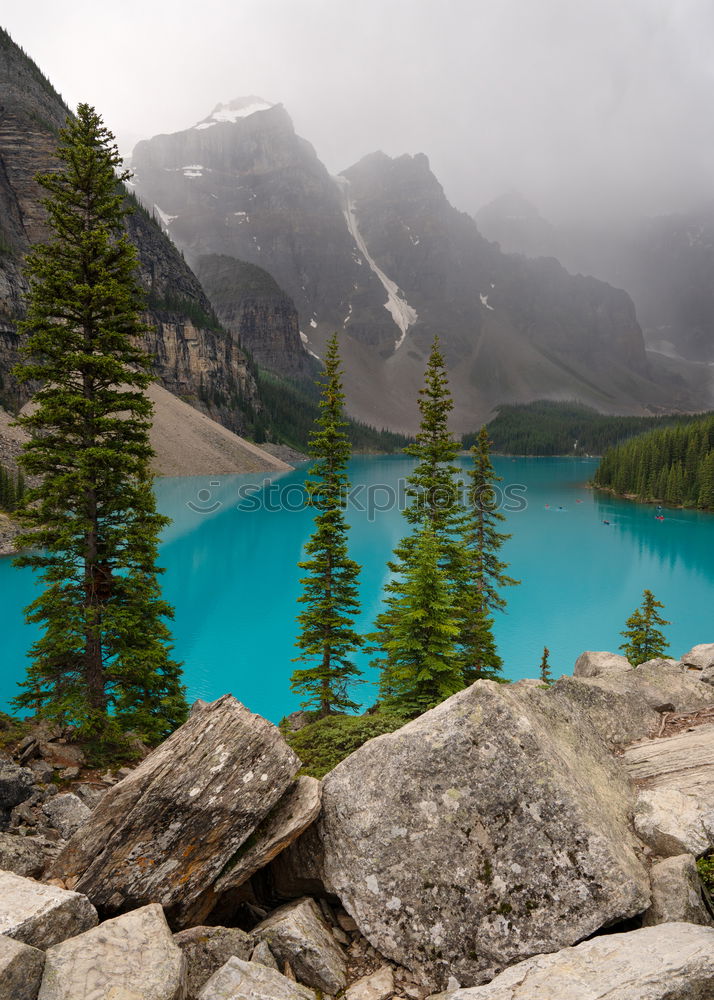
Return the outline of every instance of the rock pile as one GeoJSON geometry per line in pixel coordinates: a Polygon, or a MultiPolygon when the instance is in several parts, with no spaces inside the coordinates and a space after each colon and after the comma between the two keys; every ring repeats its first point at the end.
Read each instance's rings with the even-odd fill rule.
{"type": "Polygon", "coordinates": [[[574,674],[551,685],[478,682],[396,732],[371,740],[319,781],[298,774],[300,762],[276,728],[229,697],[196,706],[188,722],[133,769],[88,778],[83,759],[65,733],[35,730],[0,766],[0,1000],[85,1000],[100,996],[146,1000],[316,1000],[344,995],[349,1000],[422,1000],[438,989],[454,1000],[589,1000],[696,1000],[714,996],[714,912],[694,861],[714,849],[714,688],[706,676],[714,645],[697,647],[681,661],[652,661],[635,669],[613,654],[587,653],[579,658],[574,674]]]}

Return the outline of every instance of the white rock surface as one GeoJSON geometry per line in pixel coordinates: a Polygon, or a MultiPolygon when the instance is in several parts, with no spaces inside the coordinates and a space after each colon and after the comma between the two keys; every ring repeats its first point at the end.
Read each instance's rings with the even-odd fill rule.
{"type": "Polygon", "coordinates": [[[50,821],[51,825],[56,828],[64,839],[69,839],[91,815],[91,809],[76,795],[72,793],[63,793],[52,797],[46,802],[43,808],[50,821]]]}
{"type": "Polygon", "coordinates": [[[248,962],[232,957],[209,981],[199,995],[198,1000],[316,1000],[316,994],[311,990],[291,980],[274,970],[258,963],[248,962]]]}
{"type": "Polygon", "coordinates": [[[669,923],[625,933],[601,936],[555,953],[537,956],[508,969],[487,985],[470,989],[460,989],[449,994],[449,1000],[710,1000],[714,995],[714,929],[683,923],[669,923]]]}
{"type": "Polygon", "coordinates": [[[160,905],[152,904],[106,921],[95,928],[48,949],[38,1000],[184,1000],[186,985],[185,959],[180,949],[174,942],[160,905]]]}
{"type": "Polygon", "coordinates": [[[81,933],[96,925],[98,921],[96,910],[85,896],[4,871],[0,871],[0,933],[34,947],[44,950],[68,938],[81,933]]]}
{"type": "Polygon", "coordinates": [[[709,801],[702,801],[695,796],[680,792],[677,788],[665,786],[642,790],[637,798],[634,815],[634,826],[639,837],[660,857],[670,857],[688,853],[699,857],[714,846],[714,805],[709,801]]]}
{"type": "Polygon", "coordinates": [[[373,973],[354,982],[345,993],[346,1000],[386,1000],[393,995],[395,988],[394,977],[392,968],[385,964],[373,973]]]}

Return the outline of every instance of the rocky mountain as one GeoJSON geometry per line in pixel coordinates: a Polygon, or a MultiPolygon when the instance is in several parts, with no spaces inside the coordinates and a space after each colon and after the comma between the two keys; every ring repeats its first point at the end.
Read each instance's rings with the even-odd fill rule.
{"type": "MultiPolygon", "coordinates": [[[[220,324],[200,284],[176,248],[149,214],[136,205],[137,210],[128,218],[129,233],[138,250],[140,279],[148,298],[147,320],[153,328],[146,336],[146,349],[154,358],[155,373],[164,387],[236,431],[245,431],[260,403],[253,367],[245,353],[220,324]]],[[[70,111],[30,58],[0,29],[0,403],[14,410],[25,398],[10,374],[16,360],[19,342],[16,326],[23,313],[27,287],[21,272],[23,256],[31,244],[47,236],[40,189],[34,179],[37,172],[52,169],[58,131],[70,111]]]]}
{"type": "Polygon", "coordinates": [[[519,195],[510,192],[483,208],[475,215],[479,228],[506,251],[534,256],[556,256],[569,271],[588,273],[626,289],[634,301],[647,346],[654,351],[695,362],[714,362],[714,203],[684,213],[645,218],[624,218],[602,222],[575,222],[555,227],[545,220],[532,205],[519,195]]]}
{"type": "Polygon", "coordinates": [[[604,411],[637,413],[652,408],[698,408],[706,396],[677,373],[648,361],[632,301],[626,293],[593,278],[569,275],[556,261],[510,256],[482,236],[473,220],[450,205],[424,154],[392,158],[377,152],[332,178],[310,144],[296,134],[286,110],[254,96],[217,106],[207,118],[188,129],[138,143],[132,159],[137,194],[156,215],[210,287],[213,304],[230,326],[233,279],[224,274],[212,281],[200,260],[217,256],[255,264],[267,270],[298,307],[302,336],[318,356],[329,333],[340,329],[345,368],[348,411],[365,422],[410,431],[416,426],[416,399],[429,343],[440,334],[451,373],[456,428],[466,430],[485,418],[498,403],[539,398],[578,399],[604,411]]]}

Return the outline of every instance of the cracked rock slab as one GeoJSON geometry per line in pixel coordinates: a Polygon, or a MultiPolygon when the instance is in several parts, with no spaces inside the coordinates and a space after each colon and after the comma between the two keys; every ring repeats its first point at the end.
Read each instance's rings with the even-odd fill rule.
{"type": "Polygon", "coordinates": [[[161,907],[156,903],[106,921],[97,927],[48,949],[38,1000],[184,1000],[186,984],[185,959],[180,949],[174,942],[161,907]]]}
{"type": "Polygon", "coordinates": [[[36,948],[28,946],[0,934],[0,1000],[36,1000],[45,962],[45,954],[36,948]]]}
{"type": "Polygon", "coordinates": [[[643,926],[652,926],[664,923],[681,922],[706,926],[714,926],[714,920],[705,903],[703,889],[694,856],[687,854],[662,860],[654,864],[651,869],[652,891],[652,904],[643,917],[643,926]]]}
{"type": "Polygon", "coordinates": [[[215,904],[214,884],[292,783],[300,763],[277,728],[227,695],[196,712],[126,777],[106,793],[90,817],[58,857],[48,874],[63,879],[77,877],[77,885],[106,915],[152,902],[161,902],[174,929],[201,923],[215,904]]]}
{"type": "Polygon", "coordinates": [[[604,1000],[697,1000],[710,1000],[714,995],[714,929],[683,923],[669,923],[621,934],[605,935],[553,954],[539,955],[508,969],[487,985],[476,988],[455,990],[441,996],[451,1000],[604,1000]]]}
{"type": "Polygon", "coordinates": [[[0,933],[14,939],[43,950],[93,927],[98,921],[96,910],[85,896],[79,893],[44,884],[6,871],[0,871],[0,933]]]}
{"type": "Polygon", "coordinates": [[[637,854],[638,846],[631,829],[632,790],[625,774],[584,715],[546,690],[521,689],[481,680],[395,732],[372,739],[339,764],[323,781],[323,814],[317,825],[323,842],[326,878],[368,941],[381,954],[440,986],[452,975],[465,986],[482,983],[523,958],[575,943],[602,927],[645,911],[649,903],[649,878],[637,854]]]}
{"type": "Polygon", "coordinates": [[[301,983],[333,996],[345,988],[347,980],[347,965],[345,955],[326,923],[317,904],[312,899],[304,898],[279,908],[253,930],[252,934],[257,939],[267,942],[271,951],[280,964],[288,963],[301,983]]]}
{"type": "Polygon", "coordinates": [[[209,981],[199,995],[198,1000],[316,1000],[316,994],[311,990],[289,979],[273,969],[257,963],[247,962],[237,958],[231,958],[209,981]]]}

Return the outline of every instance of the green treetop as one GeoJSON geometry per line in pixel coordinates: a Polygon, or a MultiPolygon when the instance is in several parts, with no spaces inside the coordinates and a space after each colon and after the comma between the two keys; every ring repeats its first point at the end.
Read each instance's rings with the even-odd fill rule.
{"type": "Polygon", "coordinates": [[[664,605],[656,599],[650,590],[644,589],[642,603],[626,621],[626,627],[621,634],[626,641],[619,647],[632,665],[636,666],[651,659],[663,656],[669,647],[661,628],[671,623],[659,615],[657,609],[663,609],[664,605]]]}
{"type": "Polygon", "coordinates": [[[549,657],[550,652],[548,648],[544,647],[539,669],[540,678],[543,684],[550,686],[553,682],[553,678],[551,672],[549,657]]]}
{"type": "Polygon", "coordinates": [[[428,523],[414,536],[414,545],[402,577],[387,601],[387,608],[378,618],[376,631],[370,638],[382,655],[375,663],[381,669],[380,698],[388,706],[393,706],[410,715],[416,715],[434,706],[463,687],[462,671],[456,645],[459,629],[459,620],[454,604],[454,593],[441,566],[441,552],[434,529],[428,523]]]}
{"type": "Polygon", "coordinates": [[[52,238],[28,255],[26,272],[30,285],[22,363],[16,368],[20,380],[40,384],[33,412],[18,421],[32,434],[21,460],[25,471],[43,480],[26,494],[22,512],[25,531],[18,543],[30,549],[17,563],[39,569],[45,590],[27,609],[28,620],[42,626],[44,632],[29,652],[32,660],[16,705],[79,728],[83,734],[103,741],[131,729],[150,741],[158,741],[185,719],[187,709],[178,666],[170,657],[170,634],[165,621],[173,612],[161,596],[156,561],[158,534],[167,520],[157,514],[152,490],[150,432],[152,406],[144,391],[150,383],[149,362],[137,342],[146,329],[139,320],[140,301],[136,279],[136,254],[124,231],[124,194],[115,170],[121,162],[113,137],[92,107],[82,103],[59,137],[58,171],[40,176],[52,238]]]}
{"type": "Polygon", "coordinates": [[[317,510],[314,533],[306,546],[307,559],[298,564],[308,575],[301,580],[304,590],[299,600],[306,608],[297,616],[301,631],[297,643],[302,652],[297,660],[311,662],[313,666],[293,671],[291,688],[307,697],[302,707],[316,709],[320,717],[360,707],[349,697],[348,688],[361,674],[350,657],[362,644],[362,639],[352,626],[359,609],[358,588],[359,565],[349,557],[347,543],[348,527],[344,515],[349,484],[346,468],[351,451],[342,414],[343,395],[337,337],[336,333],[329,342],[322,379],[322,394],[317,429],[312,436],[310,446],[311,454],[316,460],[312,470],[313,478],[307,484],[311,505],[317,510]]]}
{"type": "Polygon", "coordinates": [[[464,678],[467,684],[479,678],[498,676],[503,663],[497,653],[493,636],[493,612],[505,610],[506,602],[500,593],[500,588],[515,585],[519,582],[506,574],[507,564],[498,557],[502,545],[512,536],[497,529],[505,519],[499,508],[499,493],[495,487],[502,479],[496,475],[490,456],[490,441],[485,425],[471,449],[473,464],[469,472],[468,505],[462,524],[465,559],[465,568],[458,601],[463,617],[460,644],[464,661],[464,678]]]}

